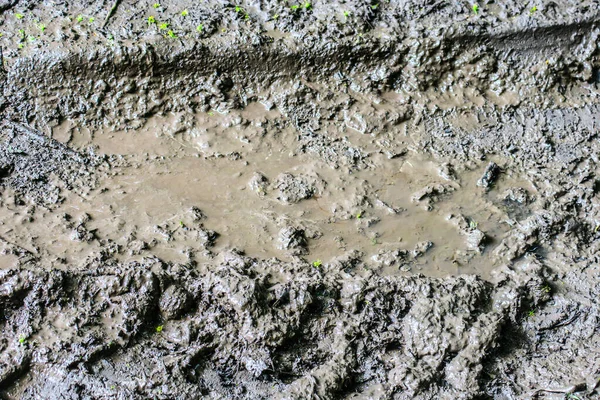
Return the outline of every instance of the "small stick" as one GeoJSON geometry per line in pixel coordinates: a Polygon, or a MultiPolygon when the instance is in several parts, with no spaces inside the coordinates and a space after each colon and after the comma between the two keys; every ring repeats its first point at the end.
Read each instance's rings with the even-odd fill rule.
{"type": "Polygon", "coordinates": [[[120,2],[120,0],[115,0],[104,21],[101,27],[102,30],[107,24],[109,20],[112,16],[116,10],[120,2]]]}

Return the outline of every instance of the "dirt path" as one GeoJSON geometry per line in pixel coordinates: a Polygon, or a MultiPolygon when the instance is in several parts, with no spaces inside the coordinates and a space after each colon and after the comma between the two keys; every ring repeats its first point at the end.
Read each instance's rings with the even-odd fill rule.
{"type": "Polygon", "coordinates": [[[0,399],[154,398],[269,399],[340,399],[597,398],[600,379],[598,228],[598,152],[600,61],[597,1],[479,2],[411,0],[373,2],[189,1],[82,1],[71,4],[0,0],[0,44],[3,56],[0,103],[0,399]]]}

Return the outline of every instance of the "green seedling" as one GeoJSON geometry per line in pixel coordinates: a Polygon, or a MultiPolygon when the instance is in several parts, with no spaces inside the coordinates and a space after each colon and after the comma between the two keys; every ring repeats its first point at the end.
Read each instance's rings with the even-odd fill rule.
{"type": "Polygon", "coordinates": [[[533,15],[538,9],[538,7],[537,6],[533,6],[530,10],[530,14],[533,15]]]}
{"type": "Polygon", "coordinates": [[[371,5],[371,9],[374,10],[376,10],[378,8],[379,4],[373,4],[375,5],[371,5]]]}
{"type": "Polygon", "coordinates": [[[469,224],[470,228],[474,230],[475,229],[477,229],[478,225],[479,224],[475,221],[471,220],[469,224]]]}
{"type": "Polygon", "coordinates": [[[293,5],[289,8],[293,11],[295,11],[299,9],[300,7],[300,5],[295,4],[297,5],[293,5]]]}
{"type": "Polygon", "coordinates": [[[189,14],[188,10],[186,10],[188,9],[184,10],[181,12],[181,16],[184,17],[188,16],[189,14]]]}
{"type": "Polygon", "coordinates": [[[236,13],[240,13],[244,11],[242,7],[238,5],[236,5],[234,9],[236,13]]]}
{"type": "Polygon", "coordinates": [[[24,15],[19,13],[16,13],[15,16],[18,20],[19,18],[19,20],[24,18],[24,15]]]}
{"type": "Polygon", "coordinates": [[[162,331],[164,326],[162,325],[160,325],[155,328],[155,329],[157,333],[163,332],[162,331]]]}
{"type": "Polygon", "coordinates": [[[161,7],[160,3],[154,3],[153,6],[153,8],[157,9],[161,7]]]}
{"type": "Polygon", "coordinates": [[[472,9],[475,14],[478,14],[480,6],[476,3],[472,5],[472,9]]]}
{"type": "Polygon", "coordinates": [[[305,2],[304,4],[304,8],[306,9],[310,9],[312,8],[312,4],[309,2],[305,2]]]}
{"type": "Polygon", "coordinates": [[[201,33],[203,30],[204,29],[203,24],[201,24],[196,27],[197,32],[201,33]]]}
{"type": "Polygon", "coordinates": [[[177,36],[172,30],[169,30],[167,34],[170,38],[174,39],[178,37],[177,36]]]}
{"type": "Polygon", "coordinates": [[[321,267],[322,263],[321,260],[317,260],[312,263],[312,264],[314,268],[318,268],[321,267]]]}
{"type": "Polygon", "coordinates": [[[27,40],[30,42],[33,42],[31,43],[35,42],[36,38],[37,37],[32,36],[28,36],[27,40]]]}
{"type": "Polygon", "coordinates": [[[84,18],[82,15],[78,15],[76,18],[77,23],[78,22],[82,22],[84,18]]]}
{"type": "Polygon", "coordinates": [[[183,221],[179,221],[180,226],[183,228],[185,227],[185,225],[183,221]]]}
{"type": "Polygon", "coordinates": [[[90,22],[88,23],[92,23],[96,20],[95,19],[94,17],[89,17],[88,21],[90,22]]]}
{"type": "Polygon", "coordinates": [[[22,39],[24,39],[26,35],[25,36],[25,31],[23,29],[19,29],[19,37],[22,39]]]}
{"type": "Polygon", "coordinates": [[[600,224],[599,224],[595,227],[594,232],[597,233],[600,229],[600,224]]]}
{"type": "Polygon", "coordinates": [[[115,385],[111,385],[110,388],[112,390],[114,390],[116,388],[115,385]]]}
{"type": "Polygon", "coordinates": [[[358,212],[360,213],[357,213],[356,218],[357,219],[361,219],[362,217],[362,212],[358,212]]]}
{"type": "Polygon", "coordinates": [[[548,285],[546,285],[542,287],[542,291],[546,293],[550,293],[551,291],[551,287],[548,285]]]}
{"type": "Polygon", "coordinates": [[[371,241],[372,245],[377,245],[378,243],[378,242],[377,238],[373,238],[371,241]]]}
{"type": "Polygon", "coordinates": [[[348,11],[343,11],[343,15],[346,20],[348,19],[351,13],[348,11]]]}
{"type": "Polygon", "coordinates": [[[156,22],[156,18],[153,16],[149,16],[147,20],[148,24],[155,24],[156,22]]]}
{"type": "Polygon", "coordinates": [[[214,112],[211,111],[209,112],[208,113],[209,116],[214,116],[214,112]]]}
{"type": "Polygon", "coordinates": [[[275,14],[272,18],[274,19],[272,20],[277,20],[279,18],[279,14],[275,14]]]}
{"type": "Polygon", "coordinates": [[[21,344],[25,344],[26,342],[26,338],[24,336],[20,336],[22,337],[19,337],[19,343],[21,344]]]}
{"type": "Polygon", "coordinates": [[[162,23],[158,25],[160,31],[161,30],[166,30],[168,28],[169,24],[167,23],[162,23]]]}
{"type": "Polygon", "coordinates": [[[533,317],[535,316],[535,312],[533,310],[529,310],[531,311],[528,311],[528,315],[529,317],[533,317]]]}
{"type": "Polygon", "coordinates": [[[19,49],[23,49],[25,47],[24,43],[19,43],[18,46],[19,49]]]}
{"type": "Polygon", "coordinates": [[[46,28],[46,25],[42,24],[38,24],[38,28],[39,28],[41,32],[44,32],[46,28]]]}

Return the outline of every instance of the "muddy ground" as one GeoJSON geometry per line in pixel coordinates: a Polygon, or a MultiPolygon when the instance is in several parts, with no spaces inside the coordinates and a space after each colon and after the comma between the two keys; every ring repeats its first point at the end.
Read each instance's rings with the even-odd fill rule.
{"type": "Polygon", "coordinates": [[[1,91],[0,100],[0,399],[504,399],[594,399],[600,396],[599,147],[600,24],[599,1],[437,1],[433,0],[261,1],[58,1],[0,0],[1,91]]]}

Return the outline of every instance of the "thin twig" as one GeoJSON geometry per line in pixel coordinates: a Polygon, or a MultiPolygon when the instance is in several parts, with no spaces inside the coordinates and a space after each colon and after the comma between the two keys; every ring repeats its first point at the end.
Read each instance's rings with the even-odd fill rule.
{"type": "Polygon", "coordinates": [[[120,2],[120,0],[115,0],[105,19],[101,27],[102,30],[107,24],[109,20],[115,12],[120,2]]]}

